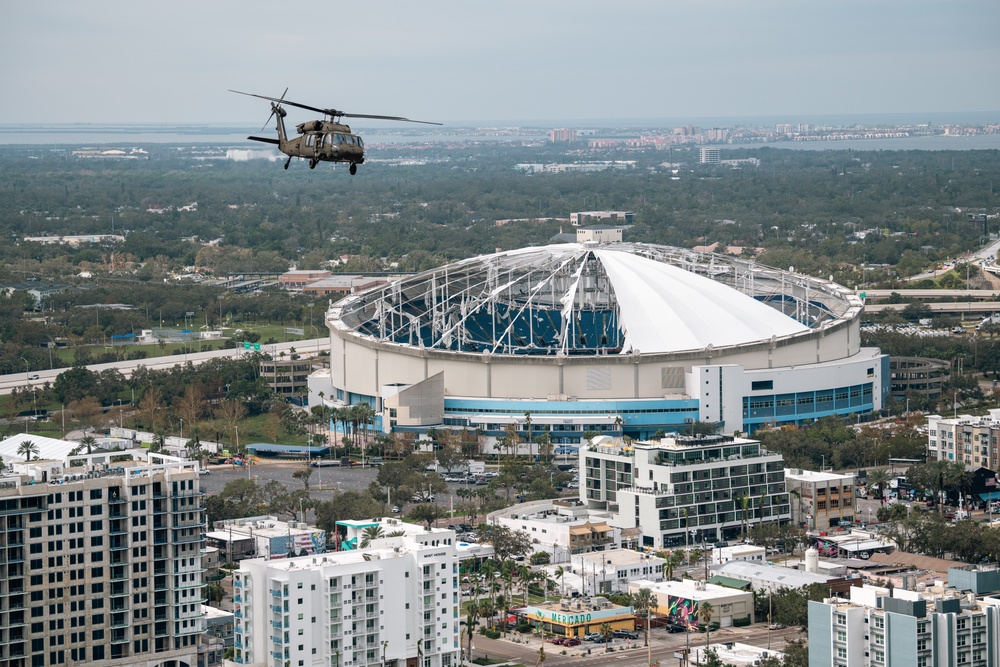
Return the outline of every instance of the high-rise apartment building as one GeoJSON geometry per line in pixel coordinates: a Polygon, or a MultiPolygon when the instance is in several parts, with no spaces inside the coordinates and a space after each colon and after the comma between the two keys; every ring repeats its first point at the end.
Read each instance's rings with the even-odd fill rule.
{"type": "Polygon", "coordinates": [[[197,664],[199,636],[204,626],[202,545],[205,522],[197,463],[144,452],[132,452],[133,460],[110,463],[106,454],[15,462],[4,455],[11,469],[0,477],[0,667],[36,667],[62,665],[178,667],[197,664]]]}
{"type": "Polygon", "coordinates": [[[337,523],[345,544],[368,544],[364,548],[277,560],[255,559],[243,560],[234,576],[235,660],[238,664],[266,667],[450,667],[459,665],[460,635],[458,567],[454,531],[424,528],[389,518],[368,522],[346,521],[337,523]],[[373,537],[373,530],[388,537],[373,537]]]}

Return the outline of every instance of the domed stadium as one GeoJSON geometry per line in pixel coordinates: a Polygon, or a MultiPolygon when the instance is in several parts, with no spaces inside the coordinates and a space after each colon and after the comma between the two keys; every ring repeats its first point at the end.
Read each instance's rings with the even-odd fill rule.
{"type": "Polygon", "coordinates": [[[421,431],[444,427],[477,429],[495,437],[514,424],[524,438],[547,434],[554,444],[578,444],[585,432],[641,438],[691,427],[692,422],[708,422],[725,432],[749,432],[766,425],[796,424],[831,414],[850,414],[881,409],[888,358],[873,348],[861,348],[859,328],[863,304],[850,290],[830,282],[728,256],[650,244],[611,244],[563,244],[520,249],[471,258],[397,280],[333,304],[326,317],[331,333],[331,366],[326,394],[334,403],[368,402],[381,416],[383,431],[421,431]]]}

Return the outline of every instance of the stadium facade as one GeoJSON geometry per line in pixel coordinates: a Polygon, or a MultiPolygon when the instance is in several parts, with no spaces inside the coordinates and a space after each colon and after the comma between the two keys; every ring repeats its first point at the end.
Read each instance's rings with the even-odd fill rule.
{"type": "Polygon", "coordinates": [[[587,432],[647,439],[659,433],[683,432],[697,422],[716,424],[723,433],[751,433],[761,427],[800,424],[826,416],[870,413],[881,409],[889,390],[888,356],[860,344],[861,300],[849,290],[834,283],[728,256],[655,245],[628,243],[601,245],[586,243],[526,248],[475,257],[416,274],[338,301],[326,313],[331,339],[330,375],[311,380],[311,395],[323,390],[328,401],[341,404],[369,403],[379,416],[378,427],[387,432],[468,428],[495,437],[514,427],[522,439],[547,434],[556,446],[578,446],[587,432]]]}

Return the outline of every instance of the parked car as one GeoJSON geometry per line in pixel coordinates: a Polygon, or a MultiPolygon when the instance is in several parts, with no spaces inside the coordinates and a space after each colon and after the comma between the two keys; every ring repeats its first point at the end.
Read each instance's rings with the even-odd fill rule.
{"type": "Polygon", "coordinates": [[[781,630],[786,628],[786,625],[779,623],[774,623],[770,625],[769,626],[769,630],[781,630]]]}
{"type": "Polygon", "coordinates": [[[602,638],[602,634],[598,632],[594,632],[585,635],[583,639],[585,641],[590,641],[592,642],[602,638]]]}
{"type": "Polygon", "coordinates": [[[666,626],[667,633],[682,633],[687,631],[686,626],[678,623],[671,623],[666,626]]]}
{"type": "Polygon", "coordinates": [[[567,638],[563,640],[562,645],[568,647],[577,646],[581,644],[581,640],[572,636],[571,638],[567,638]]]}
{"type": "Polygon", "coordinates": [[[620,630],[615,630],[612,634],[613,637],[618,638],[629,639],[634,640],[639,638],[639,633],[633,631],[622,629],[618,629],[620,630]]]}
{"type": "Polygon", "coordinates": [[[472,525],[464,523],[459,524],[459,526],[462,532],[471,532],[473,529],[472,525]]]}

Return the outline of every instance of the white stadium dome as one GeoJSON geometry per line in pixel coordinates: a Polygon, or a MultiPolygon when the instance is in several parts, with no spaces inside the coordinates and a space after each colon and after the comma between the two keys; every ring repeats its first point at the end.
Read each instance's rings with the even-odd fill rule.
{"type": "MultiPolygon", "coordinates": [[[[313,395],[322,388],[334,403],[367,402],[383,416],[383,430],[477,427],[489,433],[530,413],[533,423],[565,419],[567,428],[644,437],[695,421],[711,422],[727,432],[753,430],[767,424],[798,423],[821,416],[878,410],[883,399],[882,374],[888,359],[873,348],[861,348],[859,328],[863,304],[850,290],[831,282],[767,267],[748,260],[657,245],[630,243],[601,245],[587,243],[525,248],[467,259],[393,281],[333,304],[326,319],[331,332],[331,367],[328,380],[316,379],[313,395]]],[[[572,432],[560,441],[571,442],[580,434],[572,432]]]]}

